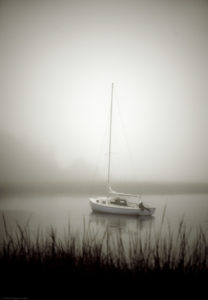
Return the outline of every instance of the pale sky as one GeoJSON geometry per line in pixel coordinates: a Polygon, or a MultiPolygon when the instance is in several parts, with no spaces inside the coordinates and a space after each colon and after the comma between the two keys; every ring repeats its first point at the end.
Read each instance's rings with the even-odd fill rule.
{"type": "Polygon", "coordinates": [[[112,175],[120,179],[130,179],[146,181],[199,181],[208,182],[208,78],[207,74],[208,32],[208,2],[204,0],[88,0],[31,1],[17,0],[0,0],[0,130],[13,135],[47,153],[62,168],[67,169],[76,162],[84,162],[93,168],[98,164],[98,173],[105,175],[107,145],[111,82],[115,83],[113,138],[113,158],[112,175]]]}

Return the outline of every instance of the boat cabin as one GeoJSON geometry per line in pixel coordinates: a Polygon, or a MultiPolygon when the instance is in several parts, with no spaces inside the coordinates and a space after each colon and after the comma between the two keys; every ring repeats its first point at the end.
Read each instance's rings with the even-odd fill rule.
{"type": "Polygon", "coordinates": [[[126,199],[119,197],[113,197],[115,198],[111,198],[110,201],[111,204],[123,206],[128,206],[127,201],[126,199]]]}

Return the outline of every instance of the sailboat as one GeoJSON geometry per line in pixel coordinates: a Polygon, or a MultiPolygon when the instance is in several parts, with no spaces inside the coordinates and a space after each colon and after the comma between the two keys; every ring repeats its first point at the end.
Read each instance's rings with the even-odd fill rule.
{"type": "Polygon", "coordinates": [[[108,164],[108,192],[106,196],[90,197],[89,202],[92,210],[95,212],[111,214],[127,215],[140,216],[150,216],[154,214],[156,208],[148,207],[142,203],[140,196],[141,195],[123,193],[113,190],[111,186],[111,156],[112,134],[113,108],[113,101],[114,85],[112,82],[111,92],[110,115],[109,138],[108,164]],[[133,197],[138,199],[138,203],[128,201],[129,197],[133,197]]]}

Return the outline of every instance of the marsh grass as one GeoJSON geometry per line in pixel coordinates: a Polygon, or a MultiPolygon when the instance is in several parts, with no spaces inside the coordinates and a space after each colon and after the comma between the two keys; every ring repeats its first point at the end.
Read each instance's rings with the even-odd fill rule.
{"type": "Polygon", "coordinates": [[[208,246],[206,233],[200,228],[193,234],[190,228],[187,228],[183,219],[179,223],[177,233],[173,232],[169,224],[164,225],[164,218],[162,218],[160,230],[156,232],[150,227],[142,237],[141,231],[136,234],[128,232],[128,243],[125,242],[120,230],[113,234],[107,226],[104,232],[96,230],[83,222],[83,234],[81,235],[72,231],[69,225],[63,239],[59,238],[55,228],[51,227],[44,234],[39,228],[34,235],[31,231],[29,225],[21,226],[17,223],[16,228],[13,233],[9,232],[5,216],[3,214],[4,234],[0,250],[1,280],[10,290],[12,286],[15,291],[27,286],[28,290],[34,289],[34,286],[50,286],[51,291],[59,285],[72,286],[78,283],[88,285],[95,283],[106,282],[120,286],[128,283],[132,285],[140,286],[141,282],[145,284],[158,281],[167,283],[173,281],[184,282],[188,280],[189,284],[193,282],[203,286],[207,280],[208,270],[208,246]],[[166,233],[162,234],[163,229],[166,233]]]}

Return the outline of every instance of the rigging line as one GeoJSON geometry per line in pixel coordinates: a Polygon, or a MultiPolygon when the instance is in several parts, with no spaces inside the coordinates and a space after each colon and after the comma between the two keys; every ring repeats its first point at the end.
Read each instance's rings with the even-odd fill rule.
{"type": "Polygon", "coordinates": [[[118,113],[121,123],[121,125],[123,133],[124,138],[126,142],[128,155],[129,156],[129,160],[132,168],[132,176],[133,178],[137,183],[138,179],[136,173],[135,165],[132,157],[132,153],[131,153],[129,144],[126,131],[125,128],[124,123],[120,109],[118,102],[116,100],[115,104],[117,107],[118,113]]]}
{"type": "Polygon", "coordinates": [[[114,83],[112,83],[111,88],[111,94],[110,111],[110,118],[109,135],[109,144],[108,161],[108,175],[107,180],[108,186],[108,190],[109,192],[110,184],[111,167],[111,151],[112,135],[112,125],[113,109],[113,101],[114,87],[114,83]]]}
{"type": "Polygon", "coordinates": [[[106,142],[107,130],[108,126],[108,122],[107,122],[109,117],[107,112],[106,110],[105,117],[105,125],[104,130],[102,136],[101,134],[102,138],[100,140],[100,144],[99,146],[97,155],[96,155],[94,171],[92,173],[90,186],[89,191],[90,196],[94,191],[95,187],[95,186],[94,182],[96,177],[96,175],[98,172],[99,167],[99,163],[101,159],[101,153],[103,148],[104,150],[104,143],[106,142]]]}

